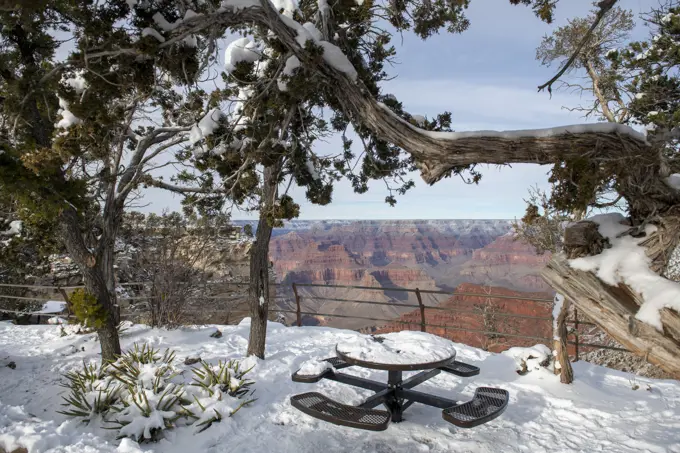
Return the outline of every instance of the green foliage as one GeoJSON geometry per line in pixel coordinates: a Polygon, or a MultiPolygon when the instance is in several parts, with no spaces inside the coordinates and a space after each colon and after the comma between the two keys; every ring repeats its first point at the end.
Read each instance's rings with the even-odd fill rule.
{"type": "Polygon", "coordinates": [[[145,344],[140,347],[136,342],[132,348],[124,353],[115,363],[111,363],[111,376],[128,387],[141,386],[144,388],[151,389],[157,393],[165,389],[168,382],[178,375],[174,370],[173,363],[176,353],[168,349],[161,355],[159,350],[145,344]],[[154,365],[155,370],[153,376],[149,376],[148,373],[142,374],[143,365],[154,365]]]}
{"type": "Polygon", "coordinates": [[[68,382],[62,386],[69,388],[69,394],[64,397],[66,410],[57,412],[72,417],[79,418],[87,422],[96,417],[104,417],[109,414],[116,404],[120,402],[122,387],[107,374],[107,364],[97,366],[93,363],[88,364],[83,361],[83,369],[68,372],[64,375],[68,382]]]}
{"type": "Polygon", "coordinates": [[[78,321],[87,328],[100,329],[107,323],[107,313],[106,311],[97,300],[95,296],[89,293],[80,287],[74,291],[69,298],[73,309],[74,315],[78,321]]]}
{"type": "Polygon", "coordinates": [[[231,360],[227,362],[219,361],[218,366],[213,366],[201,360],[201,366],[192,370],[194,374],[194,385],[210,397],[202,400],[211,406],[208,407],[195,397],[196,413],[202,412],[202,416],[198,418],[197,423],[200,432],[210,427],[213,423],[220,422],[224,417],[224,411],[227,410],[229,418],[237,413],[240,409],[253,403],[257,399],[245,397],[251,396],[255,392],[251,388],[254,382],[243,377],[253,368],[241,369],[238,361],[231,360]],[[223,406],[219,404],[226,398],[225,395],[241,401],[236,406],[230,405],[223,406]]]}
{"type": "Polygon", "coordinates": [[[237,398],[243,398],[249,394],[253,393],[251,387],[255,382],[244,378],[252,369],[252,367],[244,370],[240,368],[240,362],[233,360],[226,362],[219,361],[218,366],[213,366],[202,360],[199,367],[192,370],[194,374],[194,385],[199,386],[212,396],[217,389],[224,393],[237,398]]]}
{"type": "Polygon", "coordinates": [[[254,402],[252,389],[253,381],[244,378],[251,369],[242,369],[238,361],[221,362],[215,367],[201,361],[201,368],[193,368],[194,384],[186,386],[175,380],[179,373],[174,364],[175,352],[169,349],[163,352],[146,344],[134,344],[132,348],[124,353],[114,364],[105,362],[100,366],[84,363],[82,369],[66,373],[68,393],[64,398],[66,409],[59,413],[88,422],[97,420],[103,423],[105,428],[118,431],[118,437],[129,437],[139,442],[151,442],[159,440],[165,430],[181,425],[194,425],[201,431],[208,429],[211,425],[235,414],[242,408],[254,402]]]}

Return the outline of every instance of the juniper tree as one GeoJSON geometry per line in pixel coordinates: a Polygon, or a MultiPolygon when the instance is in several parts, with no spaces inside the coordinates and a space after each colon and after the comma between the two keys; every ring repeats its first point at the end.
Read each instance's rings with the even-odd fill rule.
{"type": "MultiPolygon", "coordinates": [[[[585,117],[602,117],[609,122],[627,123],[631,117],[628,107],[630,99],[629,94],[622,85],[621,74],[613,68],[608,56],[614,53],[625,44],[634,26],[632,11],[614,6],[603,18],[596,27],[567,74],[571,76],[569,81],[561,80],[559,88],[590,97],[594,103],[589,107],[565,107],[570,110],[582,112],[585,117]]],[[[557,28],[550,34],[545,36],[536,52],[536,57],[543,65],[550,66],[556,62],[562,65],[575,53],[580,43],[588,34],[589,29],[598,13],[597,9],[585,17],[579,17],[569,20],[568,24],[557,28]]]]}
{"type": "Polygon", "coordinates": [[[143,58],[133,55],[112,55],[106,49],[135,45],[144,54],[154,53],[159,41],[144,32],[144,27],[154,19],[147,15],[130,17],[126,1],[84,2],[63,0],[46,4],[44,9],[20,8],[16,11],[0,13],[2,47],[0,73],[3,99],[2,126],[2,152],[0,156],[0,190],[14,194],[30,222],[51,221],[69,255],[80,268],[87,289],[105,316],[98,330],[104,360],[112,360],[120,351],[117,329],[114,263],[114,248],[124,209],[134,199],[144,177],[149,171],[170,163],[157,160],[164,153],[188,140],[184,134],[201,110],[201,101],[173,88],[173,78],[191,84],[199,72],[195,55],[198,42],[190,37],[174,45],[160,58],[143,58]],[[60,43],[57,36],[68,42],[71,50],[64,59],[58,60],[55,52],[60,43]]]}

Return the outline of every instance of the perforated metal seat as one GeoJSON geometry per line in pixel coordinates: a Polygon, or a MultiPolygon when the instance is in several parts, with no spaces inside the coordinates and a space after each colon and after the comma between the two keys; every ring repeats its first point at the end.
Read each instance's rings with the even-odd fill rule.
{"type": "Polygon", "coordinates": [[[469,377],[477,375],[480,373],[480,369],[478,367],[458,361],[454,361],[454,362],[448,365],[439,368],[440,370],[462,377],[469,377]]]}
{"type": "Polygon", "coordinates": [[[476,388],[473,399],[462,404],[445,409],[442,413],[443,419],[450,423],[463,428],[471,428],[487,422],[497,417],[502,414],[507,406],[509,398],[508,391],[501,389],[484,387],[476,388]]]}
{"type": "Polygon", "coordinates": [[[386,411],[370,409],[366,409],[342,404],[332,400],[322,394],[313,392],[292,396],[290,401],[293,407],[313,417],[339,425],[374,431],[381,431],[387,429],[391,418],[390,413],[386,411]]]}

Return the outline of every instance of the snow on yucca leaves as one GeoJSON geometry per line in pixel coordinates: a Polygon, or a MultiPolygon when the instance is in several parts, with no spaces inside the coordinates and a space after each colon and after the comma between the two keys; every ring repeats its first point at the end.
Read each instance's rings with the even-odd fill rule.
{"type": "MultiPolygon", "coordinates": [[[[168,349],[161,355],[160,351],[145,344],[141,346],[134,344],[132,349],[125,352],[116,362],[109,365],[111,374],[125,390],[119,403],[111,409],[117,413],[111,417],[115,429],[119,429],[119,437],[129,437],[137,441],[153,441],[158,440],[160,433],[165,429],[173,428],[180,419],[190,417],[192,413],[184,407],[191,402],[186,396],[183,383],[171,381],[180,374],[174,365],[175,352],[168,349]]],[[[186,419],[187,425],[191,421],[186,419]]]]}
{"type": "Polygon", "coordinates": [[[64,397],[66,410],[58,412],[66,415],[80,418],[88,422],[98,416],[104,417],[120,399],[122,387],[110,376],[106,374],[106,365],[87,364],[83,362],[83,370],[66,372],[65,376],[68,381],[64,386],[70,389],[69,394],[64,397]]]}
{"type": "Polygon", "coordinates": [[[249,398],[255,391],[250,389],[254,382],[243,377],[253,368],[241,369],[239,361],[231,360],[227,362],[219,361],[218,365],[211,365],[205,361],[201,361],[201,366],[193,369],[194,377],[193,386],[199,390],[200,395],[194,394],[194,403],[189,408],[192,412],[202,414],[197,419],[196,424],[199,428],[199,432],[209,428],[213,423],[221,421],[225,417],[231,417],[243,407],[253,403],[255,399],[249,398]]]}
{"type": "Polygon", "coordinates": [[[201,361],[201,367],[192,369],[195,375],[194,380],[194,385],[201,387],[211,395],[218,390],[231,396],[241,398],[251,392],[250,388],[254,382],[243,378],[245,375],[251,371],[253,367],[244,370],[240,368],[240,362],[233,360],[226,362],[219,361],[218,366],[211,365],[204,361],[201,361]]]}
{"type": "Polygon", "coordinates": [[[100,365],[84,364],[83,370],[73,371],[66,374],[71,392],[64,398],[68,409],[60,413],[90,422],[97,414],[107,429],[118,430],[119,438],[128,437],[140,442],[159,440],[164,430],[179,426],[196,424],[201,432],[225,417],[230,417],[243,407],[255,401],[244,397],[252,394],[251,386],[254,382],[243,378],[251,369],[243,370],[238,362],[231,361],[213,366],[201,361],[201,368],[193,369],[194,381],[193,385],[186,385],[179,377],[181,371],[174,365],[175,352],[169,349],[163,353],[147,345],[134,344],[132,348],[120,356],[116,362],[100,365]]]}
{"type": "Polygon", "coordinates": [[[153,389],[156,393],[161,392],[172,379],[176,377],[179,373],[174,366],[175,352],[169,349],[161,356],[159,351],[145,344],[140,347],[135,343],[132,350],[127,351],[114,363],[110,364],[112,376],[128,387],[132,388],[140,386],[145,389],[153,389]]]}
{"type": "Polygon", "coordinates": [[[159,386],[149,389],[139,386],[133,387],[127,397],[121,399],[120,404],[111,409],[116,413],[112,422],[114,429],[119,429],[119,438],[130,437],[138,442],[158,440],[163,430],[174,428],[183,418],[184,424],[189,424],[196,418],[189,409],[184,406],[190,403],[186,396],[185,391],[182,385],[170,383],[161,391],[159,386]]]}

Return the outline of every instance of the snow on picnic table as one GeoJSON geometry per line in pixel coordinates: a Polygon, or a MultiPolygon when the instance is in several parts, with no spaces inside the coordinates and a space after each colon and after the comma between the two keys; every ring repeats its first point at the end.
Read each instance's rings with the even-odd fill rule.
{"type": "MultiPolygon", "coordinates": [[[[59,325],[18,326],[0,322],[0,365],[15,361],[16,369],[0,366],[0,447],[10,451],[23,443],[30,452],[98,452],[137,453],[141,451],[161,453],[274,452],[280,453],[357,452],[401,453],[490,452],[555,452],[680,453],[680,385],[677,381],[643,378],[582,362],[574,363],[576,382],[565,386],[548,370],[534,371],[524,376],[517,375],[513,358],[457,344],[457,359],[481,367],[480,375],[467,379],[443,373],[415,388],[421,391],[461,400],[471,398],[477,386],[491,386],[507,389],[510,394],[509,406],[503,415],[490,423],[468,430],[460,429],[443,421],[440,410],[415,403],[405,412],[405,422],[390,425],[384,432],[369,432],[330,424],[310,417],[291,407],[289,399],[293,394],[318,391],[339,402],[357,404],[373,392],[327,380],[314,384],[293,383],[289,376],[306,361],[334,356],[336,344],[360,337],[356,332],[320,327],[287,327],[274,323],[268,325],[267,360],[245,359],[254,368],[248,377],[254,380],[257,400],[252,406],[198,434],[189,426],[169,432],[169,437],[156,444],[139,445],[129,440],[116,440],[114,431],[80,425],[57,413],[65,389],[59,386],[62,372],[82,366],[82,361],[98,360],[99,344],[93,335],[72,335],[61,337],[59,325]]],[[[249,321],[237,326],[218,326],[224,335],[219,339],[210,337],[216,326],[187,327],[175,330],[152,329],[137,324],[123,333],[121,340],[124,349],[142,340],[157,348],[172,347],[177,350],[179,366],[189,356],[199,356],[213,364],[221,360],[242,358],[246,352],[249,321]]],[[[387,372],[350,366],[342,372],[386,382],[387,372]]]]}
{"type": "Polygon", "coordinates": [[[412,365],[443,361],[456,356],[455,344],[447,339],[423,332],[407,331],[402,331],[375,336],[358,336],[337,344],[337,351],[353,359],[387,365],[391,364],[398,365],[412,365]]]}

